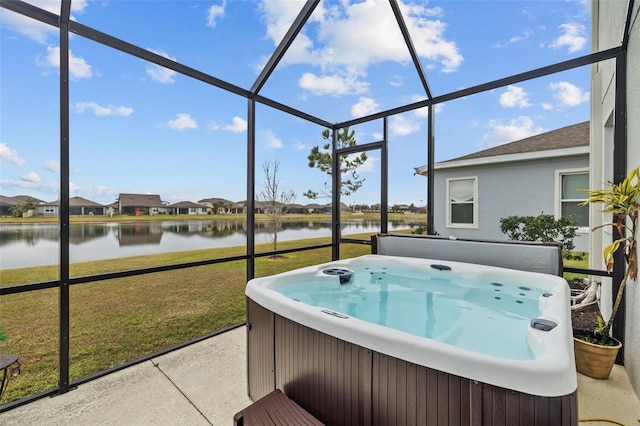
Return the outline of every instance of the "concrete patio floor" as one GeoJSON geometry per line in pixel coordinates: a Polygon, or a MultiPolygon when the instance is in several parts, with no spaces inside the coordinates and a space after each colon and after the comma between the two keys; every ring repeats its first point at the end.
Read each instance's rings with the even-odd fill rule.
{"type": "MultiPolygon", "coordinates": [[[[6,425],[231,425],[234,414],[251,403],[246,390],[246,332],[243,326],[196,344],[89,382],[63,395],[42,399],[0,414],[0,424],[6,425]]],[[[624,367],[616,366],[609,380],[597,380],[578,375],[579,419],[597,418],[614,420],[628,426],[640,425],[640,402],[630,386],[624,367]]],[[[589,425],[610,424],[603,422],[594,422],[589,425]]]]}

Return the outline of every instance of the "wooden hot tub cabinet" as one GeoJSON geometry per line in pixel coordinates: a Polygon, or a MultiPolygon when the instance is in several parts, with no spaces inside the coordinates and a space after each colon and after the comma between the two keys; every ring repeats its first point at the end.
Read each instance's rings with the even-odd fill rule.
{"type": "Polygon", "coordinates": [[[553,397],[536,396],[475,381],[391,357],[328,335],[299,324],[272,312],[247,298],[248,384],[249,395],[254,402],[277,388],[322,422],[329,425],[539,425],[578,425],[577,392],[565,396],[553,397]]]}

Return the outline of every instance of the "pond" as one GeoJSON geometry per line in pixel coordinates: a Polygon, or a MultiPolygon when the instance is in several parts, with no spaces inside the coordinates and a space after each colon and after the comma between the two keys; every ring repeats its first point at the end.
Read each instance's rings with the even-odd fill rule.
{"type": "MultiPolygon", "coordinates": [[[[247,229],[245,220],[186,220],[174,221],[169,220],[153,222],[112,222],[70,223],[70,259],[71,263],[95,260],[222,247],[242,246],[246,244],[247,229]]],[[[0,245],[2,252],[0,259],[0,269],[31,267],[58,263],[58,246],[59,236],[57,224],[17,224],[0,226],[0,245]]],[[[282,227],[278,234],[278,241],[288,241],[331,236],[331,224],[329,216],[326,220],[314,220],[283,222],[282,227]]],[[[351,234],[380,231],[380,221],[364,220],[350,220],[342,223],[342,236],[347,236],[351,234]]],[[[259,244],[271,242],[269,223],[257,222],[255,230],[255,243],[259,244]]],[[[388,231],[408,228],[419,225],[418,221],[400,220],[388,222],[388,231]]]]}

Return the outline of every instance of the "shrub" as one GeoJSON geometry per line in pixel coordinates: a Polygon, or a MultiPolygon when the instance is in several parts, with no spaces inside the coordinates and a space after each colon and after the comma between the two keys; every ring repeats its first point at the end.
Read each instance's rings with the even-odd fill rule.
{"type": "Polygon", "coordinates": [[[576,235],[576,231],[578,228],[576,219],[572,217],[564,217],[557,219],[552,215],[542,213],[537,216],[511,216],[500,219],[500,227],[502,232],[507,235],[510,240],[525,241],[558,242],[562,244],[562,248],[563,258],[569,260],[581,260],[584,254],[580,253],[574,253],[574,248],[573,239],[576,235]]]}

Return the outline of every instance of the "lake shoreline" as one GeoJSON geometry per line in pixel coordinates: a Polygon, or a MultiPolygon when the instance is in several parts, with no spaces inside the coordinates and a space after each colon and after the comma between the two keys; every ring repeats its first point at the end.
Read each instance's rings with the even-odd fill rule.
{"type": "MultiPolygon", "coordinates": [[[[219,215],[211,215],[198,219],[185,215],[183,220],[175,220],[173,216],[159,215],[159,220],[151,220],[81,221],[71,221],[69,225],[69,256],[72,263],[97,260],[214,248],[220,248],[246,245],[248,230],[246,217],[238,215],[229,216],[221,220],[219,215]]],[[[59,222],[30,222],[8,223],[0,227],[0,238],[3,242],[0,266],[2,270],[52,265],[58,262],[60,227],[59,222]]],[[[279,242],[301,240],[318,237],[331,237],[331,215],[291,215],[281,220],[277,233],[279,242]]],[[[340,226],[342,235],[348,238],[353,234],[364,232],[379,233],[381,228],[379,216],[343,215],[340,226]]],[[[391,232],[424,225],[424,221],[410,215],[399,215],[390,217],[387,229],[391,232]]],[[[257,220],[254,227],[255,243],[272,242],[274,231],[269,220],[257,220]]]]}
{"type": "MultiPolygon", "coordinates": [[[[106,223],[168,221],[221,220],[246,220],[247,214],[187,215],[175,215],[160,214],[156,215],[135,216],[127,215],[101,216],[70,216],[70,222],[77,223],[106,223]]],[[[47,224],[59,222],[59,216],[35,216],[26,218],[0,217],[0,226],[6,225],[27,224],[47,224]]],[[[329,220],[332,215],[320,213],[311,213],[307,214],[285,214],[280,217],[280,221],[295,221],[300,220],[325,218],[329,220]]],[[[351,219],[380,220],[380,212],[368,212],[366,213],[343,213],[340,219],[347,220],[351,219]]],[[[388,220],[401,220],[414,219],[417,221],[426,221],[426,214],[422,213],[413,214],[395,213],[388,213],[388,220]]],[[[269,221],[269,217],[264,214],[255,214],[255,220],[260,222],[269,221]]]]}

